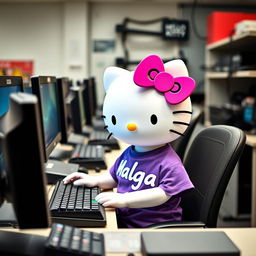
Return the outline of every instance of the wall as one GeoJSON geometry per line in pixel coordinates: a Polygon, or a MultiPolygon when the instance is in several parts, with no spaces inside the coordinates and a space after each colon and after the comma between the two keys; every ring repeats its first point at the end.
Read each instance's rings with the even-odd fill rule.
{"type": "Polygon", "coordinates": [[[35,74],[61,74],[63,60],[61,56],[62,48],[62,44],[61,40],[62,36],[61,11],[61,6],[58,4],[1,4],[0,13],[0,59],[29,60],[34,60],[35,66],[35,74]]]}
{"type": "MultiPolygon", "coordinates": [[[[102,78],[104,70],[107,66],[115,65],[115,58],[124,56],[121,44],[121,38],[115,31],[115,25],[122,23],[124,18],[127,17],[139,20],[150,20],[162,17],[177,17],[177,8],[175,4],[167,3],[138,3],[132,2],[130,3],[95,3],[91,4],[91,9],[90,13],[91,17],[91,44],[90,46],[92,50],[91,57],[91,63],[90,67],[92,76],[93,74],[96,78],[98,87],[99,101],[103,100],[104,93],[102,86],[102,78]],[[115,47],[114,51],[104,52],[93,52],[93,46],[94,40],[115,40],[115,47]]],[[[178,48],[176,42],[164,41],[159,37],[152,36],[130,35],[128,37],[127,44],[130,54],[130,60],[139,60],[150,54],[155,53],[164,58],[168,58],[177,57],[178,53],[178,48]]],[[[140,26],[139,28],[144,30],[146,29],[161,32],[161,22],[155,24],[144,26],[140,26]]],[[[131,23],[130,27],[134,28],[138,26],[131,23]]]]}
{"type": "Polygon", "coordinates": [[[0,60],[34,60],[34,75],[44,75],[67,76],[75,80],[83,78],[88,75],[88,24],[87,3],[82,2],[64,3],[0,3],[0,60]]]}

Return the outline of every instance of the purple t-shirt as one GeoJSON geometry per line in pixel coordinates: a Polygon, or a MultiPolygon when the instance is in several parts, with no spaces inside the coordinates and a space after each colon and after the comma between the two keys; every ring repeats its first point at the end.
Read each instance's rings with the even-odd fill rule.
{"type": "Polygon", "coordinates": [[[193,188],[193,185],[190,180],[179,157],[169,144],[148,152],[136,152],[133,146],[128,147],[116,161],[110,170],[110,173],[117,183],[117,193],[123,193],[136,191],[158,187],[165,191],[165,193],[172,196],[168,201],[158,206],[145,208],[117,208],[117,217],[122,226],[133,228],[145,227],[151,224],[166,221],[177,221],[181,220],[182,210],[180,206],[179,206],[181,198],[177,195],[185,190],[193,188]]]}

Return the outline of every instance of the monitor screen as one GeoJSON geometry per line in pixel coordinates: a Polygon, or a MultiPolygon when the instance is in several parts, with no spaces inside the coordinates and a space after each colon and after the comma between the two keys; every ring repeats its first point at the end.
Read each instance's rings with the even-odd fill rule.
{"type": "Polygon", "coordinates": [[[1,86],[0,84],[0,116],[4,115],[8,110],[9,108],[9,97],[11,93],[17,92],[21,92],[21,86],[1,86]]]}
{"type": "Polygon", "coordinates": [[[26,93],[32,94],[32,87],[31,83],[27,82],[23,84],[23,91],[26,93]]]}
{"type": "Polygon", "coordinates": [[[46,161],[54,148],[61,139],[60,121],[58,105],[57,82],[55,77],[37,76],[37,77],[31,77],[33,95],[34,93],[39,99],[41,109],[42,117],[42,122],[44,134],[44,142],[46,151],[45,153],[46,161]]]}
{"type": "Polygon", "coordinates": [[[60,130],[58,119],[58,111],[57,107],[56,88],[56,84],[54,83],[49,83],[47,84],[40,84],[40,90],[41,96],[42,102],[41,100],[43,115],[44,131],[46,146],[47,147],[49,146],[58,134],[60,130]]]}

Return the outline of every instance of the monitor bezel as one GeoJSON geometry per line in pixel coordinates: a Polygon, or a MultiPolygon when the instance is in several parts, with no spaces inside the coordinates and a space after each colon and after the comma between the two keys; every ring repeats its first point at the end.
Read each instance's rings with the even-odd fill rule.
{"type": "MultiPolygon", "coordinates": [[[[41,126],[44,132],[43,116],[42,101],[40,89],[40,85],[45,85],[55,83],[56,85],[55,90],[56,88],[56,102],[58,103],[59,101],[58,96],[57,81],[56,77],[52,76],[33,76],[32,78],[31,76],[32,92],[38,97],[40,112],[40,120],[41,126]]],[[[61,132],[60,115],[58,119],[59,127],[59,131],[56,135],[55,137],[50,144],[46,148],[45,134],[43,137],[43,142],[45,150],[44,154],[46,163],[49,157],[49,156],[58,143],[61,141],[61,132]]],[[[56,104],[57,108],[57,112],[59,116],[59,106],[60,105],[56,104]]]]}
{"type": "Polygon", "coordinates": [[[10,87],[19,86],[21,88],[21,92],[23,92],[24,91],[23,86],[23,80],[21,76],[0,76],[0,87],[10,87]]]}

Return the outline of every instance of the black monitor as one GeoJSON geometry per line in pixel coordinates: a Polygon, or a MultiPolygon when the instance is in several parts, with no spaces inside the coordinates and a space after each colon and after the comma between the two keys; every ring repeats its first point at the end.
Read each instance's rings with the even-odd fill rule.
{"type": "MultiPolygon", "coordinates": [[[[10,103],[9,97],[11,93],[20,92],[21,92],[23,88],[22,89],[23,84],[22,77],[20,76],[0,76],[0,118],[8,112],[10,103]]],[[[0,147],[0,170],[3,170],[4,156],[1,146],[0,147]]],[[[4,219],[6,217],[3,217],[1,215],[0,218],[2,217],[4,219]]],[[[10,212],[8,211],[7,211],[8,213],[10,212]]],[[[5,222],[4,220],[2,221],[5,222]]],[[[0,186],[1,188],[1,184],[0,186]]]]}
{"type": "Polygon", "coordinates": [[[41,118],[41,122],[42,128],[44,132],[44,140],[43,140],[45,147],[45,160],[47,160],[50,154],[61,139],[60,119],[59,112],[58,99],[57,82],[56,77],[50,76],[36,76],[32,77],[31,76],[32,91],[38,98],[41,114],[42,112],[41,118]]]}
{"type": "Polygon", "coordinates": [[[84,88],[83,93],[84,106],[86,118],[86,125],[87,125],[91,126],[93,121],[94,112],[93,95],[91,83],[91,80],[89,79],[85,79],[84,78],[83,83],[84,88]]]}
{"type": "Polygon", "coordinates": [[[96,116],[96,112],[98,107],[97,98],[97,93],[96,82],[94,77],[91,77],[90,79],[90,83],[92,94],[93,103],[92,101],[93,109],[93,115],[96,116]]]}
{"type": "Polygon", "coordinates": [[[10,97],[10,108],[8,112],[0,118],[0,144],[3,155],[2,161],[0,165],[0,198],[1,196],[0,205],[5,200],[12,202],[18,223],[19,228],[44,228],[49,226],[49,219],[48,200],[46,190],[46,178],[44,172],[44,161],[43,150],[42,131],[40,121],[39,107],[37,98],[33,95],[22,93],[13,93],[10,97]]]}
{"type": "Polygon", "coordinates": [[[64,77],[60,77],[62,78],[57,78],[57,87],[58,91],[59,109],[60,118],[61,130],[61,136],[62,138],[60,142],[64,144],[68,143],[68,138],[71,133],[73,129],[72,122],[71,120],[72,116],[70,112],[70,110],[66,102],[69,94],[70,93],[69,82],[68,78],[64,77]]]}
{"type": "Polygon", "coordinates": [[[83,126],[84,126],[86,122],[86,118],[83,106],[84,106],[84,102],[83,95],[84,88],[82,87],[70,87],[70,92],[67,98],[66,97],[66,102],[68,109],[68,114],[71,118],[72,124],[74,129],[74,133],[81,134],[83,133],[83,126]]]}

